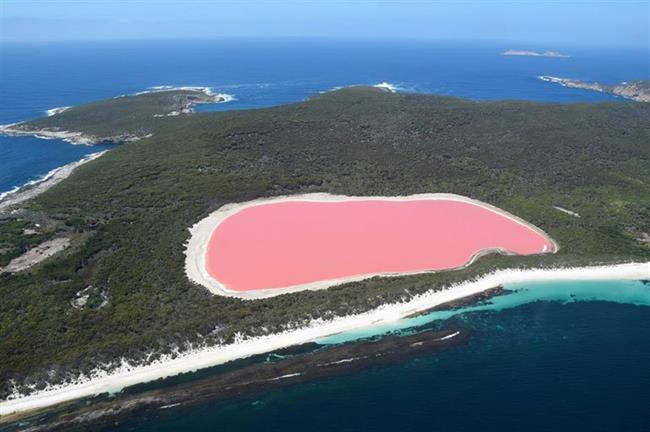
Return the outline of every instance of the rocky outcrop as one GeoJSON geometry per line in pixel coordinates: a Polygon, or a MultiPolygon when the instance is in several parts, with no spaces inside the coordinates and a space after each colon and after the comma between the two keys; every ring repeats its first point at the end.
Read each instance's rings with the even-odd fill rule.
{"type": "Polygon", "coordinates": [[[566,87],[582,89],[612,94],[628,99],[640,102],[650,102],[650,82],[642,80],[626,82],[614,85],[608,85],[595,82],[585,82],[572,79],[549,76],[539,76],[538,78],[544,81],[558,84],[566,87]]]}

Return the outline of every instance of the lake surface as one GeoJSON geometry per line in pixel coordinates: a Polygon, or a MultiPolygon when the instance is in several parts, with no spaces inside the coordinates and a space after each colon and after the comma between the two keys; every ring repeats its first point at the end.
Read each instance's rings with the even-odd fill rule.
{"type": "Polygon", "coordinates": [[[279,294],[284,289],[306,288],[312,284],[340,284],[342,280],[386,273],[404,274],[463,267],[482,251],[497,249],[520,255],[547,253],[556,250],[553,242],[543,233],[479,203],[457,198],[434,196],[425,199],[421,196],[402,197],[382,200],[316,196],[302,196],[299,200],[271,201],[242,208],[218,222],[205,246],[205,269],[211,278],[230,291],[254,291],[270,289],[279,294]]]}

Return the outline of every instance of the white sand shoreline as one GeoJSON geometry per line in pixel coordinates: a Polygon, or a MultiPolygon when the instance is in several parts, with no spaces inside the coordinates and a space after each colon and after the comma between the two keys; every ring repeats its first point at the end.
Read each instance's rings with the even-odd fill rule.
{"type": "MultiPolygon", "coordinates": [[[[358,281],[374,277],[391,277],[439,272],[441,270],[427,270],[395,273],[391,272],[386,272],[357,275],[285,287],[246,291],[232,291],[209,275],[205,266],[207,247],[212,232],[227,218],[246,208],[263,204],[286,202],[334,202],[378,200],[389,201],[449,200],[467,203],[492,211],[534,231],[550,241],[554,249],[543,253],[556,253],[559,249],[559,245],[545,232],[524,220],[503,210],[486,203],[459,195],[444,193],[430,193],[388,197],[384,196],[357,196],[335,195],[324,193],[311,193],[313,194],[291,195],[257,199],[245,202],[227,204],[221,207],[200,221],[190,228],[191,237],[186,246],[186,256],[185,269],[187,277],[192,281],[207,288],[213,294],[250,300],[264,298],[306,290],[319,290],[346,283],[358,281]]],[[[509,252],[499,249],[483,249],[476,252],[467,263],[457,269],[465,268],[474,262],[480,257],[490,253],[498,253],[505,254],[509,252]]]]}
{"type": "Polygon", "coordinates": [[[200,348],[181,353],[174,359],[168,357],[144,366],[131,366],[125,362],[115,372],[97,371],[89,378],[83,378],[73,384],[55,386],[28,396],[14,398],[0,402],[0,416],[42,408],[63,402],[107,392],[115,392],[132,385],[213,366],[239,359],[313,341],[331,335],[373,325],[382,325],[454,300],[473,295],[504,284],[520,282],[575,280],[638,280],[650,278],[650,262],[619,264],[619,265],[527,270],[511,269],[500,270],[477,279],[460,283],[440,291],[430,291],[416,296],[404,302],[383,305],[368,312],[326,320],[318,319],[301,328],[269,335],[239,340],[231,344],[200,348]]]}

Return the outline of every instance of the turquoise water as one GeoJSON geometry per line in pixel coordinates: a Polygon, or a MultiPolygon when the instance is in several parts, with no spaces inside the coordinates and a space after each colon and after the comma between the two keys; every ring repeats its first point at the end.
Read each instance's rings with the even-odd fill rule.
{"type": "Polygon", "coordinates": [[[406,318],[394,323],[371,327],[344,333],[321,339],[317,342],[324,344],[335,344],[347,342],[357,339],[378,336],[386,333],[403,331],[430,323],[439,320],[445,320],[457,315],[473,312],[488,311],[498,311],[517,307],[531,302],[546,301],[565,303],[584,301],[604,301],[627,304],[650,306],[650,287],[639,281],[552,281],[554,282],[514,283],[503,286],[509,293],[492,298],[487,302],[454,310],[434,311],[411,318],[406,318]]]}
{"type": "Polygon", "coordinates": [[[199,406],[151,412],[106,429],[121,431],[276,431],[280,432],[359,431],[585,431],[596,432],[629,431],[648,432],[650,427],[650,284],[635,281],[566,282],[512,284],[505,287],[512,291],[482,304],[448,312],[435,312],[362,333],[350,333],[321,341],[332,343],[394,331],[462,328],[471,335],[468,342],[445,351],[426,354],[393,366],[370,368],[362,372],[265,392],[226,402],[205,403],[199,406]]]}

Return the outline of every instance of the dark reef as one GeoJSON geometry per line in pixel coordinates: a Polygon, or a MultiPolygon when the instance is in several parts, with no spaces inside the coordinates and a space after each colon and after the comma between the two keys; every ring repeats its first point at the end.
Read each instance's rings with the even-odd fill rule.
{"type": "Polygon", "coordinates": [[[227,343],[239,335],[262,335],[322,317],[359,313],[430,290],[438,290],[501,268],[544,267],[649,261],[650,243],[637,240],[639,232],[650,232],[650,104],[627,102],[587,104],[536,103],[516,101],[473,101],[439,96],[391,93],[372,88],[358,87],[331,92],[300,103],[259,110],[200,113],[158,117],[188,102],[183,93],[161,92],[111,99],[72,108],[54,116],[23,123],[24,128],[72,130],[96,136],[147,135],[151,137],[120,145],[99,158],[79,167],[72,175],[34,199],[0,213],[0,263],[38,243],[57,236],[75,239],[68,249],[25,271],[0,275],[0,324],[0,348],[0,400],[16,388],[25,393],[49,383],[59,383],[124,357],[136,364],[184,346],[227,343]],[[525,257],[489,255],[461,270],[392,278],[375,278],[318,291],[305,291],[252,302],[216,296],[186,279],[184,246],[189,236],[188,228],[222,205],[262,197],[314,192],[350,195],[398,195],[443,192],[468,196],[497,206],[541,228],[562,246],[557,254],[525,257]],[[82,307],[75,307],[73,300],[86,291],[96,295],[82,307]],[[35,241],[22,233],[37,223],[42,227],[35,241]],[[572,209],[580,218],[557,211],[554,206],[572,209]]]}
{"type": "Polygon", "coordinates": [[[104,396],[67,403],[11,423],[0,424],[0,430],[7,432],[20,430],[33,431],[83,431],[92,426],[93,430],[98,430],[103,426],[111,426],[133,415],[146,416],[149,411],[160,409],[174,409],[181,414],[184,407],[210,402],[248,396],[274,388],[299,384],[345,374],[352,374],[369,368],[386,366],[401,362],[413,357],[460,344],[469,336],[465,330],[448,330],[443,331],[428,331],[406,336],[388,336],[376,341],[365,341],[324,348],[311,352],[287,356],[280,360],[255,364],[195,381],[137,393],[129,392],[110,398],[104,396]]]}

